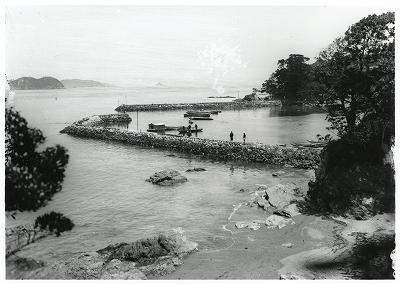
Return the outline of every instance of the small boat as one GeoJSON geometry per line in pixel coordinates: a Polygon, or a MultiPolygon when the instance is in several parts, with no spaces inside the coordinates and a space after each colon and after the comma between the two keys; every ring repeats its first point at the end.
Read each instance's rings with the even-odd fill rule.
{"type": "Polygon", "coordinates": [[[179,127],[171,126],[165,126],[165,124],[163,123],[151,123],[147,126],[150,127],[146,130],[149,132],[163,132],[171,130],[177,130],[178,128],[179,127]]]}
{"type": "Polygon", "coordinates": [[[191,117],[192,120],[213,120],[213,118],[209,117],[191,117]]]}
{"type": "Polygon", "coordinates": [[[210,113],[208,112],[198,112],[194,113],[194,112],[192,113],[186,113],[185,112],[184,117],[210,117],[210,113]]]}
{"type": "Polygon", "coordinates": [[[210,113],[213,114],[217,114],[221,112],[222,111],[216,110],[211,110],[210,113]]]}
{"type": "Polygon", "coordinates": [[[186,112],[187,114],[200,113],[211,113],[209,111],[195,110],[190,110],[186,112]]]}
{"type": "Polygon", "coordinates": [[[203,128],[196,128],[198,129],[194,128],[188,129],[187,127],[183,128],[183,126],[182,126],[178,127],[179,134],[180,133],[186,133],[190,131],[191,133],[202,132],[203,130],[203,128]]]}

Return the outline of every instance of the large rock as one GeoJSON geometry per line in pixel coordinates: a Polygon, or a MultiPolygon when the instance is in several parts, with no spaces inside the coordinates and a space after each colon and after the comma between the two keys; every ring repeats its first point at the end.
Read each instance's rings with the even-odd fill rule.
{"type": "Polygon", "coordinates": [[[303,199],[298,188],[295,184],[289,184],[283,185],[282,183],[272,187],[262,186],[258,188],[254,195],[253,200],[249,202],[257,205],[265,210],[274,211],[278,209],[285,209],[291,205],[290,211],[292,212],[296,211],[291,203],[296,200],[301,200],[303,199]]]}
{"type": "Polygon", "coordinates": [[[307,200],[313,205],[314,209],[357,219],[365,220],[370,218],[376,214],[387,212],[394,212],[395,206],[395,190],[394,171],[390,163],[384,164],[385,152],[376,147],[351,144],[345,141],[340,140],[329,142],[320,154],[321,162],[316,172],[316,180],[309,183],[309,189],[307,193],[307,200]]]}
{"type": "Polygon", "coordinates": [[[30,259],[22,261],[18,257],[14,262],[18,267],[15,268],[24,274],[19,273],[15,270],[8,274],[6,278],[13,279],[70,279],[87,280],[91,279],[96,280],[102,279],[139,280],[147,279],[147,275],[163,275],[173,272],[176,266],[183,264],[181,260],[184,256],[197,248],[197,243],[189,241],[182,235],[179,232],[171,235],[160,235],[156,237],[141,239],[132,243],[122,243],[111,245],[96,252],[79,253],[65,259],[46,264],[30,259]]]}
{"type": "Polygon", "coordinates": [[[290,218],[286,218],[281,216],[275,215],[271,215],[266,219],[266,223],[265,223],[268,228],[278,228],[280,229],[288,225],[292,225],[296,223],[290,218]]]}
{"type": "Polygon", "coordinates": [[[165,186],[173,185],[177,183],[182,183],[187,181],[187,178],[181,175],[178,171],[174,170],[167,170],[159,172],[158,172],[153,175],[148,179],[145,181],[151,182],[154,184],[165,186]]]}

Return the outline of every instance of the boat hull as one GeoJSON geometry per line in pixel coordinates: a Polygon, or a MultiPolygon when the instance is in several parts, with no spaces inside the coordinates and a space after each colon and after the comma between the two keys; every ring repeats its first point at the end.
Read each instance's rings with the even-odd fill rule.
{"type": "Polygon", "coordinates": [[[192,120],[213,120],[213,118],[209,117],[191,117],[192,120]]]}

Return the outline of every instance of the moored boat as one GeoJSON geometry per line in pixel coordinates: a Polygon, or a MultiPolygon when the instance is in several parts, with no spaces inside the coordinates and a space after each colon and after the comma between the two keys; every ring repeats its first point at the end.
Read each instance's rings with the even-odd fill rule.
{"type": "Polygon", "coordinates": [[[192,120],[213,120],[213,118],[209,117],[191,117],[192,120]]]}
{"type": "Polygon", "coordinates": [[[182,126],[178,127],[179,134],[180,133],[186,133],[190,131],[191,133],[202,132],[203,130],[203,128],[192,128],[188,129],[187,127],[183,128],[185,127],[182,126]]]}
{"type": "Polygon", "coordinates": [[[185,112],[184,117],[210,117],[210,113],[208,112],[192,112],[190,113],[186,113],[185,112]]]}
{"type": "Polygon", "coordinates": [[[146,130],[149,132],[163,132],[173,130],[177,130],[178,128],[179,127],[171,126],[167,126],[163,123],[151,123],[147,126],[150,127],[146,130]]]}

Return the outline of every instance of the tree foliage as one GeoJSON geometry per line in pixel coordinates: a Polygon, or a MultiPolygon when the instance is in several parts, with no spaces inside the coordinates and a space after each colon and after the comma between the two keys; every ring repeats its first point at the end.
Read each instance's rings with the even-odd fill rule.
{"type": "Polygon", "coordinates": [[[324,98],[329,110],[327,118],[331,125],[331,129],[335,130],[340,137],[360,143],[384,143],[389,145],[393,144],[395,114],[394,105],[395,39],[394,13],[386,13],[378,16],[374,14],[364,18],[349,28],[343,36],[336,39],[330,45],[320,52],[316,70],[317,78],[325,85],[328,90],[324,98]]]}
{"type": "Polygon", "coordinates": [[[52,199],[53,195],[61,190],[65,169],[69,159],[66,149],[59,145],[47,148],[41,152],[37,151],[38,146],[44,142],[45,138],[40,130],[28,127],[27,122],[20,114],[12,109],[5,109],[5,211],[11,211],[15,210],[24,211],[35,211],[39,208],[46,205],[47,202],[52,199]]]}
{"type": "Polygon", "coordinates": [[[47,230],[52,233],[53,232],[55,233],[57,237],[60,236],[61,233],[65,231],[71,231],[74,226],[73,222],[68,218],[64,217],[63,214],[54,212],[50,212],[38,217],[37,218],[35,222],[34,229],[38,228],[41,230],[47,230]]]}
{"type": "Polygon", "coordinates": [[[270,78],[263,83],[261,91],[269,93],[278,98],[285,98],[289,100],[300,100],[314,91],[313,89],[318,88],[318,82],[313,82],[313,66],[306,63],[309,59],[309,58],[299,54],[290,54],[288,58],[279,60],[277,69],[270,77],[270,78]]]}

